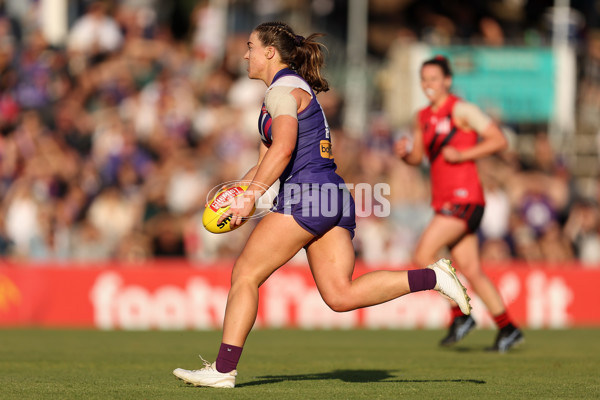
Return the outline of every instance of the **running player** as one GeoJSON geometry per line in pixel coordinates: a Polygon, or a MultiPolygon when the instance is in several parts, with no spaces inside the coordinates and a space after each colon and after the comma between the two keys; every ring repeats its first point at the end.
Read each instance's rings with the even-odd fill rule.
{"type": "MultiPolygon", "coordinates": [[[[512,321],[496,288],[481,268],[476,231],[480,224],[484,212],[485,200],[475,161],[506,148],[507,141],[496,124],[477,107],[451,94],[452,74],[448,60],[441,55],[422,63],[421,72],[421,86],[431,104],[417,113],[412,144],[407,137],[401,139],[395,143],[395,153],[410,165],[419,165],[425,152],[429,159],[432,190],[432,204],[435,214],[416,247],[414,259],[419,266],[423,267],[434,261],[437,254],[445,247],[449,247],[451,255],[457,266],[487,307],[499,329],[495,342],[490,350],[504,352],[523,340],[523,334],[512,321]]],[[[455,303],[452,309],[452,321],[447,336],[442,339],[441,345],[452,345],[460,340],[475,327],[475,320],[469,315],[465,315],[455,303]]]]}
{"type": "Polygon", "coordinates": [[[316,92],[328,90],[328,82],[322,78],[320,69],[324,61],[320,44],[315,41],[321,34],[313,34],[306,38],[296,35],[288,25],[281,23],[262,23],[251,33],[245,58],[248,62],[248,77],[264,81],[267,87],[259,122],[261,141],[258,163],[241,179],[251,182],[244,196],[249,200],[235,203],[221,219],[231,216],[231,224],[236,225],[249,215],[256,200],[279,178],[281,186],[273,211],[262,218],[253,231],[233,267],[223,326],[222,343],[215,363],[205,362],[204,368],[197,370],[174,369],[174,375],[195,386],[234,387],[237,366],[244,344],[257,316],[259,287],[278,269],[304,247],[313,277],[319,292],[327,305],[336,312],[344,312],[385,302],[416,291],[434,289],[455,300],[466,314],[470,313],[469,299],[448,260],[440,260],[425,269],[409,271],[373,271],[352,280],[355,259],[352,239],[355,227],[354,201],[336,171],[326,118],[316,96],[316,92]]]}

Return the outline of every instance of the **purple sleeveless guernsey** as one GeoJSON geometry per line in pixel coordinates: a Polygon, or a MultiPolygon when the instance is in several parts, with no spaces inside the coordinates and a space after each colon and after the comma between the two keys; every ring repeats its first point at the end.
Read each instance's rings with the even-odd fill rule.
{"type": "MultiPolygon", "coordinates": [[[[336,225],[349,230],[352,236],[354,235],[355,221],[354,201],[343,180],[336,172],[337,167],[333,159],[329,127],[323,111],[310,85],[293,70],[286,68],[278,71],[267,91],[276,86],[300,88],[310,94],[312,99],[307,107],[298,114],[298,138],[291,160],[279,178],[280,186],[272,211],[293,215],[296,221],[304,228],[316,236],[321,236],[336,225]]],[[[272,142],[272,134],[271,130],[272,120],[263,103],[259,120],[259,131],[263,142],[268,148],[272,142]]]]}

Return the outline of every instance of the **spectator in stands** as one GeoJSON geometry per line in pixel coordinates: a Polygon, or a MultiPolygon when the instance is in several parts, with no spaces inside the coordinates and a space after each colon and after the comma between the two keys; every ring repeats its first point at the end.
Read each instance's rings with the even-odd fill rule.
{"type": "Polygon", "coordinates": [[[85,67],[88,63],[92,65],[105,60],[107,56],[119,49],[122,45],[123,41],[123,37],[119,26],[109,12],[109,3],[105,0],[91,0],[88,4],[86,13],[75,22],[69,34],[67,46],[73,62],[78,63],[77,65],[72,64],[73,70],[75,74],[85,71],[85,67]]]}
{"type": "Polygon", "coordinates": [[[102,190],[98,196],[92,202],[89,208],[87,217],[92,225],[101,233],[102,239],[112,244],[112,250],[116,249],[119,241],[129,234],[137,227],[140,220],[141,210],[141,203],[136,199],[129,198],[115,186],[109,186],[102,190]]]}
{"type": "Polygon", "coordinates": [[[40,234],[41,230],[39,215],[40,206],[34,195],[34,189],[31,181],[24,178],[21,178],[14,182],[6,196],[3,200],[4,206],[4,221],[7,238],[14,244],[14,256],[26,258],[29,255],[31,243],[34,238],[40,234]]]}
{"type": "Polygon", "coordinates": [[[582,263],[587,266],[600,265],[600,214],[597,203],[593,200],[584,200],[577,201],[570,214],[565,227],[565,233],[570,240],[575,250],[575,254],[582,263]]]}

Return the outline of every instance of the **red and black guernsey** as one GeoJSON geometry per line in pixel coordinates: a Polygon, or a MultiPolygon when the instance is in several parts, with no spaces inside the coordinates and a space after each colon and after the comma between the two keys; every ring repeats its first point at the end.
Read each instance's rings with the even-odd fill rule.
{"type": "Polygon", "coordinates": [[[435,111],[429,106],[419,111],[418,120],[423,136],[423,141],[426,153],[430,161],[431,169],[432,207],[436,212],[451,205],[462,204],[474,204],[483,206],[485,202],[482,188],[479,178],[476,164],[473,160],[457,163],[450,163],[445,160],[442,154],[443,146],[450,145],[460,151],[472,147],[477,143],[478,135],[474,130],[463,130],[456,125],[451,117],[455,105],[462,100],[454,95],[450,95],[441,107],[435,111]]]}

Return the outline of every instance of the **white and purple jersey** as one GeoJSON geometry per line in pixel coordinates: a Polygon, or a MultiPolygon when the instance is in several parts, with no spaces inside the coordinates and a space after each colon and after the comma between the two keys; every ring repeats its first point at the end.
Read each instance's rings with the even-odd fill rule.
{"type": "MultiPolygon", "coordinates": [[[[333,159],[329,127],[326,118],[313,90],[308,83],[293,70],[286,68],[277,73],[267,91],[276,86],[283,86],[302,89],[311,95],[311,100],[308,106],[297,115],[298,123],[298,136],[296,146],[289,163],[279,178],[280,182],[280,190],[274,202],[273,211],[292,215],[301,226],[316,236],[322,235],[335,226],[340,226],[350,231],[351,236],[354,236],[355,222],[355,211],[354,201],[343,180],[336,172],[337,167],[333,159]]],[[[259,120],[259,131],[263,142],[268,148],[272,142],[272,119],[263,103],[259,120]]]]}
{"type": "MultiPolygon", "coordinates": [[[[322,108],[309,84],[294,71],[286,68],[278,72],[275,76],[272,83],[267,90],[267,92],[276,86],[282,86],[299,88],[310,94],[312,99],[307,107],[298,114],[298,137],[297,144],[289,164],[280,177],[280,182],[312,182],[313,175],[325,172],[331,172],[337,169],[333,159],[329,127],[322,108]]],[[[263,103],[259,120],[259,131],[263,142],[268,148],[272,142],[272,135],[271,131],[272,119],[263,103]]]]}

